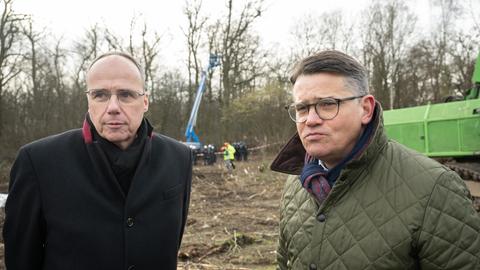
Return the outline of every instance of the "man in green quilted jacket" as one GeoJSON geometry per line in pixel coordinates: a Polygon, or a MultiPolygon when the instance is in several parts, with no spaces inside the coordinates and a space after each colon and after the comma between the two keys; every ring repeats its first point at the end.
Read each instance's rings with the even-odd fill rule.
{"type": "Polygon", "coordinates": [[[293,103],[287,107],[289,116],[296,124],[297,132],[282,149],[272,164],[272,170],[289,174],[282,197],[279,245],[277,255],[279,269],[330,269],[334,270],[391,269],[457,269],[471,270],[480,269],[480,216],[473,208],[470,194],[463,181],[453,172],[444,166],[387,138],[384,132],[381,106],[368,91],[368,80],[365,68],[352,57],[337,51],[324,51],[300,60],[290,79],[293,85],[293,103]]]}

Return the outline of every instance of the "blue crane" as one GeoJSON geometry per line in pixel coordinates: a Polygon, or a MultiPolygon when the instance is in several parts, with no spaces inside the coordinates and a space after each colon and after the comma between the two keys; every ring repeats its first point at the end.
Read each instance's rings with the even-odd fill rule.
{"type": "Polygon", "coordinates": [[[199,139],[194,130],[196,124],[198,112],[202,97],[204,92],[206,79],[208,71],[221,64],[220,63],[220,59],[218,55],[210,55],[208,65],[206,69],[202,71],[201,75],[201,79],[196,95],[195,99],[190,116],[186,129],[185,133],[186,139],[187,144],[192,144],[190,145],[196,144],[200,148],[200,143],[199,139]]]}

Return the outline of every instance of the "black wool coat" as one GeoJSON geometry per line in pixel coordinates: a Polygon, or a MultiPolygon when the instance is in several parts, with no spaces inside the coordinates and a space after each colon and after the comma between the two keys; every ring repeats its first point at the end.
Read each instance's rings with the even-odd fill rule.
{"type": "Polygon", "coordinates": [[[99,144],[92,141],[90,126],[85,122],[83,128],[48,137],[22,147],[12,168],[10,182],[9,194],[5,209],[6,215],[3,232],[5,247],[5,260],[7,269],[18,270],[28,269],[69,270],[100,269],[104,270],[135,269],[176,269],[177,257],[187,216],[191,184],[192,161],[189,148],[170,138],[150,132],[127,195],[123,191],[115,177],[99,144]]]}

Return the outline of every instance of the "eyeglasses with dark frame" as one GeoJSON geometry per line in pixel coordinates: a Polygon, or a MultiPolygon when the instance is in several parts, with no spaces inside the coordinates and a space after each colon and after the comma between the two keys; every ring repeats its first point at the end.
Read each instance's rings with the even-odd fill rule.
{"type": "Polygon", "coordinates": [[[354,96],[342,98],[322,98],[313,103],[306,104],[301,102],[297,103],[293,103],[284,107],[293,121],[297,123],[301,123],[306,122],[309,112],[311,106],[314,106],[316,113],[320,119],[325,120],[330,120],[334,118],[338,115],[340,102],[352,100],[364,97],[366,95],[357,95],[359,96],[354,96]]]}
{"type": "Polygon", "coordinates": [[[123,104],[130,104],[136,101],[140,97],[145,95],[146,93],[145,92],[141,93],[134,90],[124,89],[117,90],[116,92],[112,92],[105,89],[92,89],[84,92],[89,95],[92,101],[101,104],[107,103],[110,99],[112,95],[116,95],[118,101],[123,104]]]}

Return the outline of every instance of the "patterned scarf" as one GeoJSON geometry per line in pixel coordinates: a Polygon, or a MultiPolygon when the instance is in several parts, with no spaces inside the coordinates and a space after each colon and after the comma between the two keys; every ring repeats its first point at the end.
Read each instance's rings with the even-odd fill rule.
{"type": "Polygon", "coordinates": [[[321,164],[318,159],[306,154],[305,159],[305,164],[301,174],[300,179],[303,187],[310,193],[314,195],[320,205],[324,201],[331,190],[331,187],[327,179],[328,169],[321,164]]]}
{"type": "Polygon", "coordinates": [[[360,156],[369,144],[374,135],[373,133],[374,121],[372,119],[360,137],[352,150],[340,163],[330,170],[325,167],[321,161],[316,158],[311,156],[307,153],[305,156],[305,163],[300,178],[301,184],[309,193],[313,194],[319,204],[322,204],[331,190],[342,169],[346,166],[347,162],[360,156]]]}

